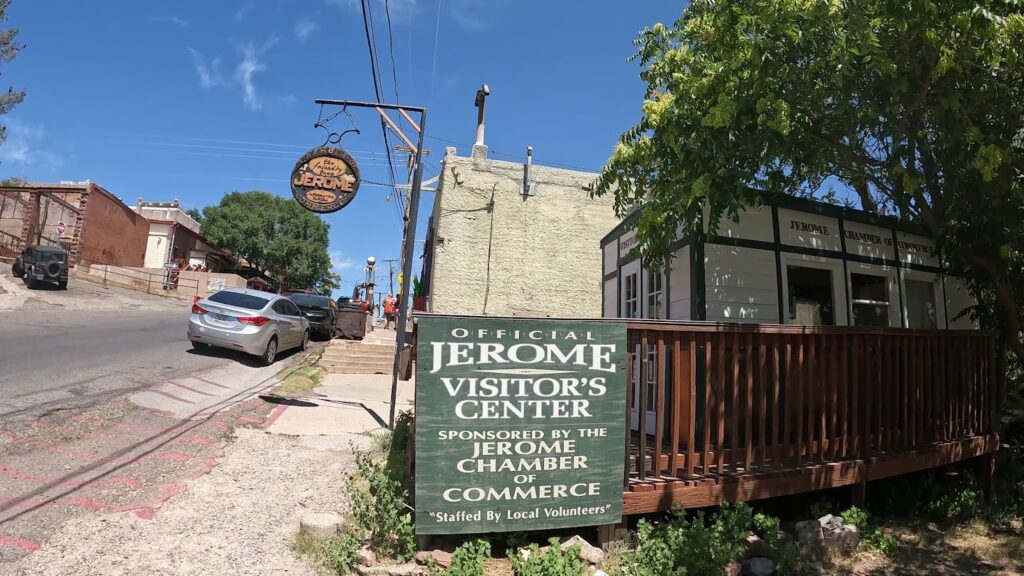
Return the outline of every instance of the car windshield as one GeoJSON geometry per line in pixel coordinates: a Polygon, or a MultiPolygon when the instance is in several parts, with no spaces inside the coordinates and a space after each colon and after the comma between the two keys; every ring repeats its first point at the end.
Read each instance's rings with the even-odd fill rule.
{"type": "Polygon", "coordinates": [[[64,254],[60,252],[39,252],[40,260],[45,262],[49,262],[53,261],[60,262],[64,261],[64,254]]]}
{"type": "Polygon", "coordinates": [[[302,294],[291,294],[287,296],[292,302],[301,307],[320,307],[325,308],[330,306],[330,301],[327,297],[302,294]]]}
{"type": "Polygon", "coordinates": [[[252,310],[262,310],[270,300],[258,296],[244,293],[228,291],[220,291],[207,298],[210,301],[236,307],[252,310]]]}

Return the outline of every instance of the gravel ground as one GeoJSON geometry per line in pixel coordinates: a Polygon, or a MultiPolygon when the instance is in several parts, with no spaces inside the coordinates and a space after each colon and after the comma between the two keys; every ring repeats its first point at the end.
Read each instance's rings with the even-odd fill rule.
{"type": "Polygon", "coordinates": [[[345,474],[354,466],[351,453],[320,451],[302,447],[293,437],[272,435],[257,429],[237,429],[237,439],[226,448],[225,456],[212,472],[190,485],[188,489],[162,506],[154,519],[147,521],[129,513],[84,516],[67,521],[39,550],[6,567],[0,567],[1,574],[63,576],[68,574],[113,576],[144,575],[316,575],[316,570],[292,551],[290,545],[303,512],[343,511],[342,487],[345,474]]]}

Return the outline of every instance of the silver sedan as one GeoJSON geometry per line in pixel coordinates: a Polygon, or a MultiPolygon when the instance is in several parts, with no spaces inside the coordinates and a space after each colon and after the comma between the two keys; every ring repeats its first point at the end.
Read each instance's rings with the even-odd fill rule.
{"type": "Polygon", "coordinates": [[[309,323],[304,314],[290,300],[276,294],[249,289],[231,288],[216,293],[193,304],[188,326],[188,338],[195,349],[202,350],[209,346],[238,350],[260,357],[264,364],[269,365],[273,363],[279,351],[295,348],[304,350],[309,340],[309,323]]]}

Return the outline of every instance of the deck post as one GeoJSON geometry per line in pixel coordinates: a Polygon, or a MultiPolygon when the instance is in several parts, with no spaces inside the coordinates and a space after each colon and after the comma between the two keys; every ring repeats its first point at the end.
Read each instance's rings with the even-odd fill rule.
{"type": "Polygon", "coordinates": [[[608,550],[610,546],[616,542],[624,540],[627,533],[627,524],[624,516],[621,522],[602,525],[598,526],[598,546],[603,550],[608,550]]]}
{"type": "Polygon", "coordinates": [[[862,510],[866,510],[866,498],[867,480],[856,482],[851,485],[852,492],[851,499],[851,504],[856,507],[862,510]]]}
{"type": "Polygon", "coordinates": [[[992,504],[994,483],[995,461],[995,452],[990,452],[979,457],[975,458],[975,472],[978,482],[983,494],[983,500],[986,505],[992,504]]]}

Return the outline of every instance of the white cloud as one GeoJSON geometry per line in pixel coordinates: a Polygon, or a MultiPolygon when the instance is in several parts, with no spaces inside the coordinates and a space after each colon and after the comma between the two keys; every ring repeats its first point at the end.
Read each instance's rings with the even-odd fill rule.
{"type": "Polygon", "coordinates": [[[242,60],[235,69],[235,80],[242,87],[243,95],[243,101],[250,110],[260,110],[262,105],[253,80],[254,73],[266,70],[266,66],[259,60],[259,54],[253,44],[250,43],[244,48],[242,60]]]}
{"type": "Polygon", "coordinates": [[[335,271],[341,271],[353,269],[357,266],[357,262],[345,256],[343,252],[339,250],[333,250],[328,253],[331,260],[332,269],[335,271]]]}
{"type": "Polygon", "coordinates": [[[486,28],[486,24],[479,14],[485,7],[494,5],[496,4],[483,2],[482,0],[454,0],[448,4],[450,12],[455,23],[464,29],[469,30],[481,30],[486,28]]]}
{"type": "Polygon", "coordinates": [[[6,133],[7,138],[0,146],[0,164],[7,168],[13,167],[21,169],[36,169],[52,173],[57,171],[63,163],[63,159],[55,153],[45,149],[45,131],[42,125],[31,126],[12,118],[7,120],[6,133]]]}
{"type": "Polygon", "coordinates": [[[300,41],[305,41],[317,29],[317,25],[313,22],[309,20],[301,20],[296,23],[294,30],[295,34],[300,41]]]}
{"type": "Polygon", "coordinates": [[[205,60],[204,56],[197,50],[190,48],[188,50],[193,56],[196,72],[199,78],[200,85],[205,89],[224,85],[225,81],[219,70],[220,62],[219,57],[214,58],[212,62],[208,65],[205,60]]]}
{"type": "Polygon", "coordinates": [[[178,16],[174,15],[169,15],[171,16],[167,16],[156,18],[160,21],[168,22],[181,27],[185,27],[189,25],[188,21],[178,16]]]}
{"type": "Polygon", "coordinates": [[[254,6],[253,2],[249,1],[241,7],[234,13],[233,17],[235,21],[241,21],[246,15],[254,6]]]}

